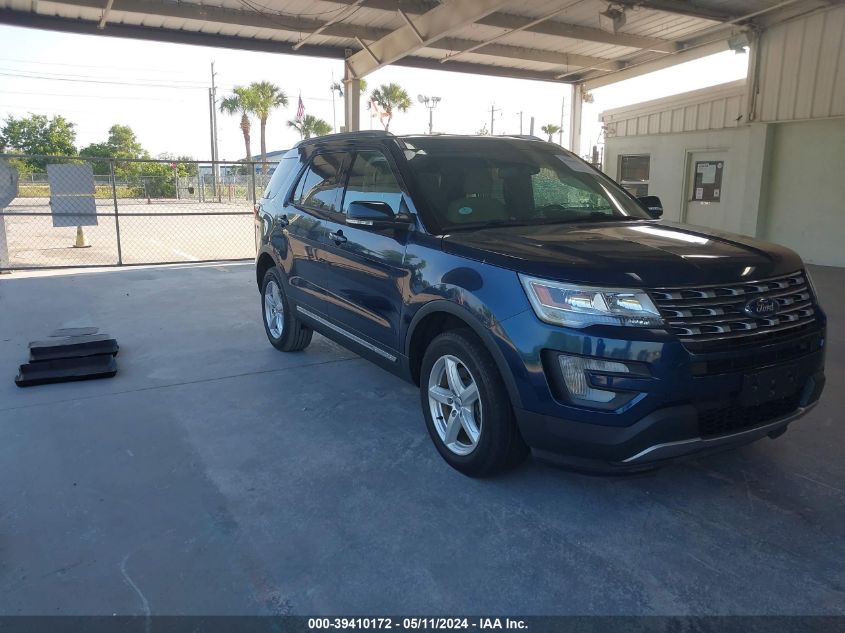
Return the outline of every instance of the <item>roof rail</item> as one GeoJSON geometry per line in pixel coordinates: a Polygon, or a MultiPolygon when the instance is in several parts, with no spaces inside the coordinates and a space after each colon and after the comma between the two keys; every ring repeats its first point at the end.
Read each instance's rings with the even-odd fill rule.
{"type": "Polygon", "coordinates": [[[394,138],[393,134],[387,131],[377,130],[362,130],[364,131],[346,132],[317,136],[309,139],[304,139],[296,144],[295,148],[305,144],[309,144],[319,142],[363,138],[394,138]]]}
{"type": "Polygon", "coordinates": [[[535,135],[525,134],[501,134],[496,136],[502,137],[517,138],[525,140],[532,140],[536,141],[547,142],[543,139],[535,135]]]}

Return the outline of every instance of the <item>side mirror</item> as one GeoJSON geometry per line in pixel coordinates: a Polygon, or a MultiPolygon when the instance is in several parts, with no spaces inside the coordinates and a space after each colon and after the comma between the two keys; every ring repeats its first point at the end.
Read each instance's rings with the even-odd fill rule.
{"type": "Polygon", "coordinates": [[[392,223],[396,219],[396,215],[388,203],[377,201],[358,201],[350,203],[347,209],[346,220],[347,224],[354,225],[372,226],[377,224],[392,223]]]}
{"type": "Polygon", "coordinates": [[[659,196],[639,196],[637,199],[646,209],[650,216],[655,219],[662,217],[663,213],[663,206],[659,196]]]}

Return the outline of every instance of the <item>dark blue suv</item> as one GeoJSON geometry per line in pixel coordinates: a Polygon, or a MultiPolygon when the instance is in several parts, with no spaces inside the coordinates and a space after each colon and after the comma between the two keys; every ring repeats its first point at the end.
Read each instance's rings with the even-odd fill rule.
{"type": "Polygon", "coordinates": [[[824,382],[825,319],[800,257],[786,248],[745,237],[658,221],[662,211],[658,198],[636,199],[599,171],[558,146],[535,139],[514,137],[403,136],[363,131],[305,140],[284,156],[256,208],[257,276],[267,337],[281,351],[303,350],[315,330],[419,386],[428,431],[444,460],[464,474],[482,477],[517,463],[531,450],[580,467],[628,470],[649,467],[683,455],[777,436],[818,401],[824,382]]]}

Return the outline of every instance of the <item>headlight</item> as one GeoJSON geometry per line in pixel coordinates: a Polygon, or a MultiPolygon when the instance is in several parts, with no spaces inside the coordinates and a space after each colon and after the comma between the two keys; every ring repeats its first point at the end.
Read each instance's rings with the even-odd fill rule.
{"type": "Polygon", "coordinates": [[[647,294],[643,290],[588,287],[545,280],[519,275],[536,315],[545,322],[572,327],[583,327],[595,324],[606,324],[639,327],[663,327],[663,321],[657,309],[647,294]]]}

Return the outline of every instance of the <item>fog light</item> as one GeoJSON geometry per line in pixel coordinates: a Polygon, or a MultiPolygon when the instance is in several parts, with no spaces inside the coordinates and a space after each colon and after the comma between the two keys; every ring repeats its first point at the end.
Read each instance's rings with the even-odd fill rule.
{"type": "Polygon", "coordinates": [[[629,373],[628,367],[623,363],[598,359],[575,356],[559,355],[559,361],[565,385],[570,395],[574,398],[603,403],[610,402],[617,394],[611,391],[596,389],[591,386],[587,372],[592,371],[614,373],[629,373]]]}

